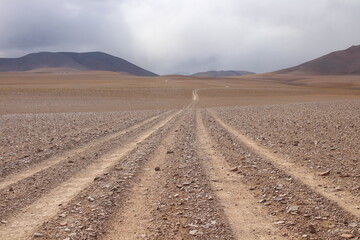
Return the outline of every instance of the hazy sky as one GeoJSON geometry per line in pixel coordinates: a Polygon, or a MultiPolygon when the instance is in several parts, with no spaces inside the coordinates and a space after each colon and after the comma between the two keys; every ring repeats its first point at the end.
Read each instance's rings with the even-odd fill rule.
{"type": "Polygon", "coordinates": [[[94,51],[102,51],[123,58],[151,71],[161,74],[185,72],[189,73],[207,70],[245,70],[259,72],[271,71],[295,65],[333,51],[360,44],[360,0],[354,0],[183,0],[0,0],[0,57],[18,57],[32,52],[47,51],[73,51],[77,52],[94,51]]]}

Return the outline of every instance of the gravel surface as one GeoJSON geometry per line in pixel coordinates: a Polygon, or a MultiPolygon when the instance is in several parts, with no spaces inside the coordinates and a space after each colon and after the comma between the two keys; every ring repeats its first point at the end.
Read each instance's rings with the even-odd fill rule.
{"type": "MultiPolygon", "coordinates": [[[[224,176],[231,174],[236,177],[238,183],[252,198],[260,214],[255,217],[273,225],[277,236],[270,236],[268,231],[260,239],[276,239],[280,236],[286,239],[339,240],[346,239],[358,240],[360,236],[360,219],[353,213],[312,187],[321,179],[328,183],[332,192],[338,191],[349,192],[352,198],[359,196],[360,101],[305,103],[267,106],[202,109],[196,112],[194,106],[200,98],[194,90],[193,102],[176,115],[174,111],[162,115],[163,111],[95,113],[1,115],[0,144],[0,184],[15,175],[20,175],[18,180],[0,190],[0,235],[5,232],[10,236],[13,231],[39,239],[60,239],[64,240],[99,239],[106,237],[114,222],[121,225],[124,220],[116,218],[131,208],[131,198],[141,191],[141,184],[162,186],[158,189],[146,187],[146,194],[140,192],[143,200],[137,201],[135,206],[148,210],[144,228],[135,228],[145,232],[133,233],[134,229],[127,229],[130,237],[132,233],[141,239],[236,239],[232,226],[237,223],[235,218],[230,219],[224,210],[225,200],[221,196],[222,189],[215,188],[217,180],[210,176],[214,168],[224,176]],[[295,162],[292,166],[301,166],[318,177],[313,184],[299,179],[299,170],[290,172],[261,152],[234,133],[233,128],[272,152],[291,157],[281,160],[295,162]],[[57,155],[65,157],[52,165],[35,172],[37,167],[57,155]],[[17,225],[17,218],[25,215],[22,225],[31,225],[30,230],[24,230],[17,225]],[[198,139],[202,131],[211,140],[208,145],[198,139]],[[202,148],[203,146],[215,153],[210,159],[202,148]],[[21,177],[21,173],[34,169],[34,174],[21,177]],[[46,207],[41,200],[54,203],[54,207],[46,207]],[[73,155],[69,154],[70,150],[82,150],[73,155]],[[147,169],[148,163],[154,163],[155,168],[147,169]],[[111,138],[111,133],[122,133],[111,138]],[[197,124],[203,123],[200,131],[197,124]],[[222,162],[216,162],[221,156],[222,162]],[[225,160],[226,167],[221,167],[225,160]],[[146,175],[146,171],[154,171],[146,175]],[[59,210],[55,215],[54,209],[59,210]]],[[[231,208],[239,211],[238,217],[244,212],[236,206],[242,202],[239,196],[239,201],[231,208]]],[[[222,178],[224,187],[237,182],[227,182],[222,178]]]]}
{"type": "Polygon", "coordinates": [[[145,119],[160,113],[160,111],[141,111],[137,112],[87,113],[32,114],[22,114],[0,115],[0,178],[14,172],[30,166],[54,155],[69,149],[74,148],[98,138],[126,128],[145,119]]]}
{"type": "Polygon", "coordinates": [[[323,177],[331,179],[338,189],[346,189],[356,196],[360,197],[360,101],[340,101],[336,102],[306,103],[255,107],[216,108],[216,110],[219,116],[229,124],[256,141],[272,149],[277,152],[290,156],[293,160],[319,174],[329,171],[329,174],[323,174],[323,177]]]}
{"type": "Polygon", "coordinates": [[[195,112],[193,111],[186,115],[183,123],[181,124],[175,137],[176,146],[169,150],[166,160],[167,163],[165,171],[166,178],[165,183],[165,187],[157,204],[157,209],[153,211],[155,217],[154,224],[156,227],[153,232],[157,232],[152,239],[234,239],[232,231],[225,217],[222,208],[210,186],[209,180],[204,167],[205,163],[203,158],[197,154],[196,147],[197,143],[196,138],[195,112]]]}
{"type": "Polygon", "coordinates": [[[108,230],[109,220],[116,211],[123,206],[130,189],[133,184],[138,181],[138,176],[143,170],[144,165],[153,155],[155,150],[160,142],[168,132],[171,127],[174,123],[176,119],[172,119],[169,123],[152,134],[129,154],[116,165],[101,176],[96,177],[92,185],[85,189],[70,202],[61,209],[58,216],[43,224],[37,231],[43,235],[45,239],[65,239],[68,237],[73,240],[78,239],[98,239],[108,230]]]}
{"type": "Polygon", "coordinates": [[[130,140],[130,141],[136,136],[147,128],[154,125],[157,121],[152,121],[137,129],[125,133],[125,134],[104,143],[96,145],[90,149],[85,151],[80,154],[67,158],[59,163],[34,174],[15,183],[6,188],[0,189],[0,195],[2,196],[0,199],[0,214],[3,217],[16,212],[23,207],[33,202],[75,174],[111,150],[124,144],[130,140]]]}
{"type": "Polygon", "coordinates": [[[205,118],[205,123],[212,137],[217,143],[217,150],[229,163],[233,168],[227,171],[235,171],[242,176],[245,183],[258,199],[258,204],[262,204],[269,214],[278,218],[274,223],[277,227],[288,230],[289,239],[295,239],[299,238],[308,239],[345,239],[340,235],[348,234],[355,237],[359,235],[360,220],[343,210],[336,204],[313,191],[307,186],[301,183],[274,166],[265,159],[259,156],[251,149],[245,146],[241,143],[217,123],[214,118],[204,112],[205,118]]]}

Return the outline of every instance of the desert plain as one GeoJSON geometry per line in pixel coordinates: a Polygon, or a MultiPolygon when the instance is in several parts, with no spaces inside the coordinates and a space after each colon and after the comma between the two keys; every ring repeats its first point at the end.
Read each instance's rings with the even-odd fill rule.
{"type": "Polygon", "coordinates": [[[139,77],[103,71],[87,71],[49,70],[12,73],[0,73],[0,239],[62,239],[241,239],[360,239],[360,77],[355,75],[339,76],[309,76],[298,74],[263,74],[234,77],[213,78],[180,76],[139,77]]]}

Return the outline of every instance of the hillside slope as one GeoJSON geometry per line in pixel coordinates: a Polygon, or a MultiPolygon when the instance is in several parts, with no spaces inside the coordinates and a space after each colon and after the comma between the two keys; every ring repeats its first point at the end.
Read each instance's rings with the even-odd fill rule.
{"type": "Polygon", "coordinates": [[[294,67],[289,68],[277,71],[274,73],[281,73],[279,74],[288,73],[292,73],[296,72],[300,73],[318,75],[360,75],[360,45],[356,46],[353,46],[345,50],[338,51],[334,52],[313,60],[294,67]]]}
{"type": "Polygon", "coordinates": [[[101,52],[76,53],[72,52],[59,52],[55,53],[47,52],[42,52],[38,53],[34,53],[18,58],[0,58],[0,72],[11,72],[26,71],[44,68],[66,68],[78,70],[96,70],[120,72],[141,76],[157,76],[157,75],[149,71],[139,67],[123,59],[101,52]]]}

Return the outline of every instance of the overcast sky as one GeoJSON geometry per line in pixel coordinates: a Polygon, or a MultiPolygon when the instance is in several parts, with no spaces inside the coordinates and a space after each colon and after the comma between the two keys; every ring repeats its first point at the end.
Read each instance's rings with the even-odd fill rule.
{"type": "Polygon", "coordinates": [[[354,0],[188,0],[0,0],[0,57],[18,57],[32,52],[47,51],[72,51],[76,52],[101,51],[123,58],[151,71],[161,74],[176,73],[190,73],[207,70],[245,70],[260,73],[292,66],[334,51],[360,44],[360,0],[354,0]]]}

